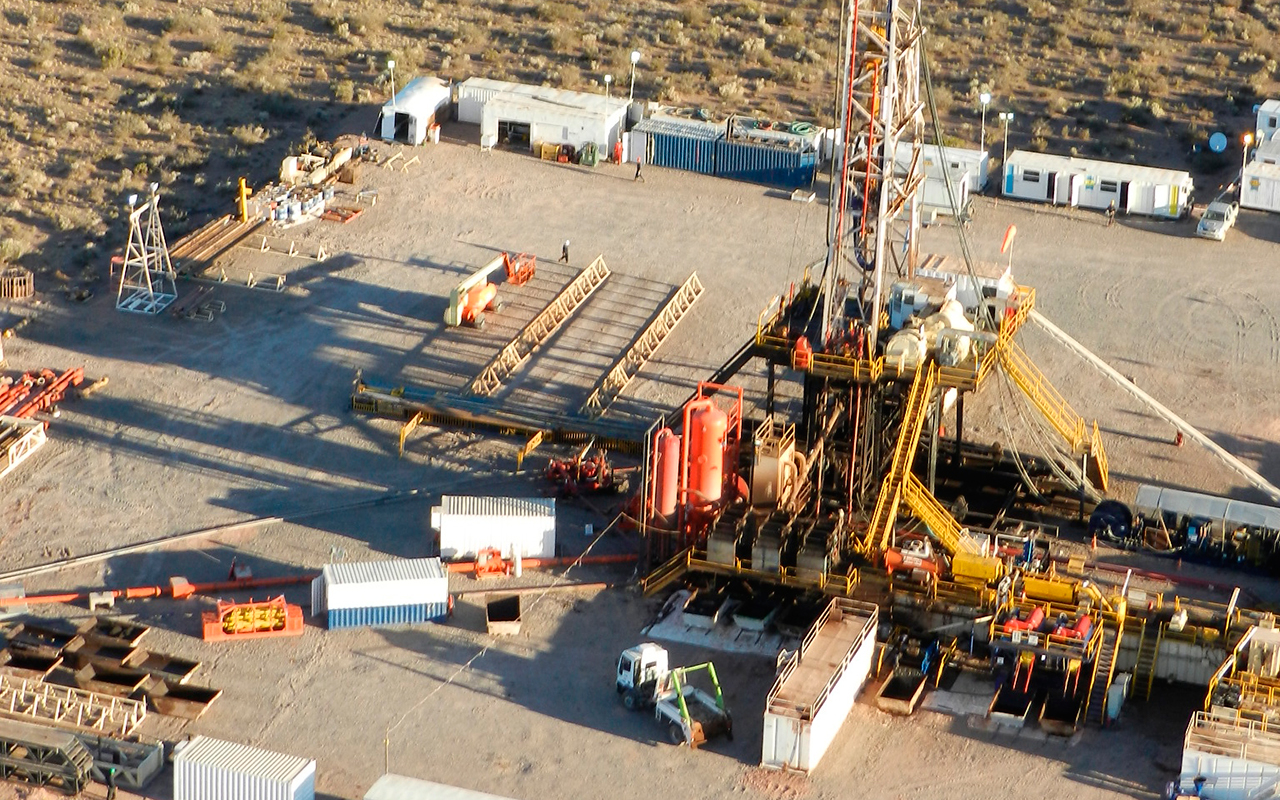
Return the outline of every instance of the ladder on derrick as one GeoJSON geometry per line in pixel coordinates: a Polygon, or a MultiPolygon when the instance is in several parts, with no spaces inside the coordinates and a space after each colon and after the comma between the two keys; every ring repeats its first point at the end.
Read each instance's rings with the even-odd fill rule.
{"type": "Polygon", "coordinates": [[[1137,661],[1134,670],[1135,693],[1140,692],[1143,700],[1149,700],[1154,682],[1157,661],[1164,630],[1160,623],[1144,621],[1138,649],[1137,661]]]}
{"type": "Polygon", "coordinates": [[[473,395],[490,396],[496,392],[504,380],[523,364],[537,347],[547,341],[560,325],[581,307],[591,295],[609,277],[610,272],[602,257],[598,256],[589,267],[580,273],[513,339],[498,354],[470,383],[469,390],[473,395]]]}
{"type": "Polygon", "coordinates": [[[704,289],[695,271],[662,309],[652,323],[636,339],[629,348],[616,362],[590,395],[581,410],[583,414],[596,418],[604,415],[608,408],[622,393],[630,382],[692,308],[704,289]]]}
{"type": "Polygon", "coordinates": [[[1094,662],[1094,671],[1086,708],[1086,724],[1101,726],[1105,718],[1105,707],[1108,692],[1114,678],[1115,658],[1122,634],[1122,623],[1114,626],[1104,623],[1103,634],[1099,650],[1094,662]]]}
{"type": "Polygon", "coordinates": [[[1010,339],[1001,342],[999,346],[1000,363],[1006,373],[1061,436],[1073,454],[1086,455],[1087,479],[1098,491],[1105,492],[1109,481],[1108,462],[1096,421],[1090,430],[1085,421],[1070,405],[1065,398],[1049,381],[1024,351],[1010,339]]]}

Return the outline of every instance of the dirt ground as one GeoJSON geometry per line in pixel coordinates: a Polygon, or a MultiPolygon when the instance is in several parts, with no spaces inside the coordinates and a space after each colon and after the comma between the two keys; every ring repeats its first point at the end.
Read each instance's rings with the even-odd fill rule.
{"type": "MultiPolygon", "coordinates": [[[[379,203],[349,225],[312,224],[286,234],[324,245],[334,255],[322,263],[240,252],[244,266],[288,273],[288,290],[280,294],[220,286],[227,310],[211,324],[121,314],[104,292],[83,305],[43,296],[37,306],[8,308],[2,326],[34,310],[36,319],[4,343],[10,370],[78,366],[111,382],[92,398],[64,403],[47,446],[3,482],[0,570],[262,516],[285,516],[288,521],[27,580],[27,592],[163,584],[174,574],[196,581],[224,579],[233,556],[262,576],[314,571],[330,560],[427,555],[429,508],[441,492],[537,493],[536,475],[511,475],[518,442],[423,428],[397,459],[396,425],[347,410],[354,372],[415,385],[460,386],[571,276],[555,259],[567,238],[575,269],[601,253],[615,274],[571,323],[515,377],[503,398],[546,409],[576,409],[615,353],[694,269],[707,288],[705,295],[621,401],[617,412],[643,419],[677,403],[752,334],[761,309],[823,251],[824,207],[794,203],[767,189],[653,168],[639,185],[625,166],[580,169],[448,142],[424,150],[409,171],[368,170],[361,181],[379,191],[379,203]],[[441,329],[445,295],[461,275],[504,249],[538,253],[541,271],[483,331],[441,329]],[[383,505],[351,506],[399,491],[383,505]]],[[[772,659],[671,646],[676,663],[715,659],[737,722],[737,738],[695,754],[658,743],[658,725],[617,705],[609,680],[618,651],[636,642],[659,603],[616,589],[546,596],[530,612],[519,638],[488,640],[478,597],[466,594],[449,626],[328,632],[312,623],[300,639],[209,646],[198,639],[199,615],[212,601],[132,601],[117,610],[156,627],[147,646],[204,662],[194,682],[225,690],[203,719],[188,725],[153,716],[145,732],[168,738],[203,733],[317,758],[322,795],[357,799],[384,769],[514,797],[726,797],[802,798],[939,796],[1150,797],[1175,773],[1186,719],[1203,695],[1158,687],[1156,703],[1133,705],[1120,730],[1087,732],[1071,742],[1007,740],[941,714],[896,720],[860,703],[811,781],[759,772],[760,717],[775,667],[772,659]]],[[[1190,238],[1193,222],[1101,224],[1101,217],[985,200],[971,233],[976,256],[994,259],[1007,224],[1018,225],[1014,275],[1034,287],[1045,314],[1273,481],[1280,480],[1275,439],[1280,283],[1265,275],[1280,223],[1249,212],[1223,245],[1190,238]]],[[[1236,477],[1195,446],[1173,447],[1172,431],[1048,339],[1028,330],[1025,347],[1082,413],[1105,426],[1117,497],[1130,501],[1135,483],[1146,481],[1255,498],[1236,477]]],[[[1012,395],[973,415],[972,436],[992,440],[1002,424],[1032,446],[1012,395]]],[[[565,508],[558,533],[566,553],[584,547],[583,526],[607,517],[565,508]]],[[[627,581],[630,569],[581,569],[569,579],[627,581]]],[[[953,228],[926,230],[926,250],[954,250],[953,228]]],[[[86,609],[51,605],[39,613],[80,620],[86,609]]],[[[609,534],[601,551],[624,552],[634,541],[609,534]]],[[[764,382],[748,373],[749,400],[759,401],[764,382]]],[[[162,776],[147,796],[169,798],[169,780],[162,776]]],[[[470,578],[454,578],[455,591],[481,588],[470,578]]],[[[310,594],[300,586],[285,595],[306,605],[310,594]]]]}

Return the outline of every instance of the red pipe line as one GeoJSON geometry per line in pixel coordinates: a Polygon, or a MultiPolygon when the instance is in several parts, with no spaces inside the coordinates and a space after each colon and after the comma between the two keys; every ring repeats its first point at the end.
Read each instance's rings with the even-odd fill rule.
{"type": "MultiPolygon", "coordinates": [[[[578,557],[544,558],[521,558],[522,566],[532,569],[555,566],[565,566],[576,563],[581,564],[606,564],[629,563],[639,559],[637,554],[618,554],[616,555],[605,555],[578,557]]],[[[475,561],[447,563],[446,567],[450,573],[467,573],[475,571],[475,561]]]]}

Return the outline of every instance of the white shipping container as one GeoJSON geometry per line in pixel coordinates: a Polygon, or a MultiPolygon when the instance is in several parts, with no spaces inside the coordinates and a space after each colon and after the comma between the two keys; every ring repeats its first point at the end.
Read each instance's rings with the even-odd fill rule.
{"type": "MultiPolygon", "coordinates": [[[[990,168],[989,155],[986,151],[954,147],[941,148],[935,144],[921,144],[921,154],[923,171],[926,177],[936,179],[941,182],[945,174],[957,175],[966,172],[970,192],[979,193],[985,189],[990,168]],[[945,155],[945,171],[943,160],[945,155]]],[[[914,149],[906,145],[900,145],[896,153],[896,161],[902,168],[909,164],[914,149]]]]}
{"type": "Polygon", "coordinates": [[[178,750],[174,758],[174,800],[306,800],[314,800],[316,764],[314,760],[269,751],[247,745],[201,736],[197,736],[178,750]]]}
{"type": "Polygon", "coordinates": [[[509,800],[495,795],[392,774],[386,774],[379,778],[364,796],[364,800],[509,800]]]}
{"type": "Polygon", "coordinates": [[[795,658],[785,667],[769,693],[764,717],[761,767],[812,773],[833,741],[869,674],[874,656],[878,610],[875,605],[835,597],[810,630],[795,658]]]}
{"type": "Polygon", "coordinates": [[[441,557],[452,559],[474,558],[479,551],[488,548],[495,548],[501,551],[504,558],[513,558],[516,550],[522,557],[550,558],[555,556],[556,529],[555,499],[550,498],[479,497],[444,495],[440,506],[432,508],[431,526],[438,531],[441,557]]]}
{"type": "Polygon", "coordinates": [[[448,577],[439,558],[424,558],[330,564],[324,566],[321,574],[312,583],[312,614],[321,614],[333,609],[371,608],[448,603],[448,577]]]}
{"type": "Polygon", "coordinates": [[[1245,167],[1241,189],[1240,202],[1241,207],[1271,212],[1280,212],[1280,164],[1253,161],[1245,167]]]}

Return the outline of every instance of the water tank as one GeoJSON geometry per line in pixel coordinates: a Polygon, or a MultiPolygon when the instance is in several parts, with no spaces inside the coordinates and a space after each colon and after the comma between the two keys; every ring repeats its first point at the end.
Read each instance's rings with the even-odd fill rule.
{"type": "Polygon", "coordinates": [[[728,421],[727,414],[713,405],[709,400],[694,410],[690,417],[690,430],[685,433],[689,436],[689,487],[692,504],[699,505],[717,502],[721,497],[723,484],[724,450],[728,421]]]}
{"type": "Polygon", "coordinates": [[[885,346],[885,358],[887,362],[896,366],[900,369],[912,369],[917,367],[923,362],[926,352],[925,338],[921,331],[913,328],[907,328],[893,335],[885,346]]]}
{"type": "Polygon", "coordinates": [[[680,463],[681,437],[675,434],[667,427],[657,433],[654,456],[656,467],[655,505],[657,513],[668,518],[675,513],[678,501],[680,463]]]}

